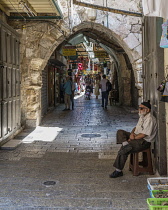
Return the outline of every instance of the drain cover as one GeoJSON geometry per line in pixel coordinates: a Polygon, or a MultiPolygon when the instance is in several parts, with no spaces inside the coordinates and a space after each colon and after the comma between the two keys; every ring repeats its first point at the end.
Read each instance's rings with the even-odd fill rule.
{"type": "Polygon", "coordinates": [[[90,138],[101,137],[101,135],[99,134],[82,134],[81,137],[90,138]]]}
{"type": "Polygon", "coordinates": [[[42,184],[46,185],[55,185],[57,183],[54,181],[47,181],[42,184]]]}

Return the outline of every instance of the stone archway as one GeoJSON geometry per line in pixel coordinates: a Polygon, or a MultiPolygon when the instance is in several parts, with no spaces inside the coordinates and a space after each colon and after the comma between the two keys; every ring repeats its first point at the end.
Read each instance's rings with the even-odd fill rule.
{"type": "MultiPolygon", "coordinates": [[[[22,83],[22,87],[21,91],[22,99],[22,122],[32,126],[37,126],[40,122],[41,118],[40,109],[40,98],[42,82],[41,76],[42,72],[54,50],[62,43],[74,36],[78,33],[88,31],[98,35],[99,38],[104,36],[124,49],[128,56],[132,65],[133,70],[135,78],[135,84],[139,91],[139,96],[143,95],[142,94],[142,86],[140,78],[141,72],[141,54],[137,50],[137,46],[141,46],[141,43],[137,40],[132,44],[129,43],[133,40],[134,35],[130,34],[124,39],[117,34],[113,31],[107,28],[100,24],[91,22],[84,22],[73,28],[73,33],[67,30],[66,33],[62,34],[61,30],[46,22],[47,23],[40,23],[35,27],[30,25],[28,29],[23,29],[23,31],[18,31],[22,34],[21,45],[21,61],[22,83]]],[[[63,25],[60,25],[60,29],[64,27],[63,25]]]]}

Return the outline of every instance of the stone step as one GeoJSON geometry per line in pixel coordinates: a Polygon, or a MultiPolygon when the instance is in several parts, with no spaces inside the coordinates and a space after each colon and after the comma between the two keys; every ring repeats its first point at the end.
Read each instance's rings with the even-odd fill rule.
{"type": "Polygon", "coordinates": [[[13,150],[18,147],[21,143],[23,141],[20,140],[12,139],[0,147],[2,150],[13,150]]]}

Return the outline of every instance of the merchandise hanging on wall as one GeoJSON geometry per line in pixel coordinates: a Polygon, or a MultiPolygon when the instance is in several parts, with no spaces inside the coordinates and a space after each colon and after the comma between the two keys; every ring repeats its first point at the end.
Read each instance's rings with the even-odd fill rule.
{"type": "Polygon", "coordinates": [[[163,80],[157,89],[158,91],[162,93],[162,96],[160,101],[164,102],[168,102],[168,81],[164,80],[163,80]]]}
{"type": "Polygon", "coordinates": [[[166,81],[167,80],[163,80],[157,89],[159,92],[163,93],[164,89],[165,89],[166,81]]]}
{"type": "Polygon", "coordinates": [[[162,24],[162,34],[160,42],[160,47],[163,48],[168,48],[168,20],[166,21],[162,24]]]}
{"type": "Polygon", "coordinates": [[[167,0],[142,0],[143,12],[144,16],[159,17],[163,18],[168,19],[168,13],[167,0]]]}

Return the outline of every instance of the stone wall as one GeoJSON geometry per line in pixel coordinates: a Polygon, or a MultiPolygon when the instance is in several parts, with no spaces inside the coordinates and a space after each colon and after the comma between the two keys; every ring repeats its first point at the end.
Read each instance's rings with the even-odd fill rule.
{"type": "MultiPolygon", "coordinates": [[[[70,1],[61,0],[63,10],[64,18],[63,20],[42,21],[32,21],[25,23],[18,21],[17,22],[13,21],[8,24],[12,25],[20,33],[21,37],[21,41],[20,50],[21,54],[20,58],[21,62],[21,75],[22,79],[21,88],[22,110],[22,121],[28,123],[26,124],[36,126],[40,123],[41,117],[40,113],[41,107],[41,96],[40,98],[42,83],[42,71],[46,65],[48,60],[55,49],[64,41],[83,30],[90,30],[100,37],[107,35],[109,40],[113,40],[122,47],[129,57],[134,73],[136,87],[139,89],[139,96],[142,97],[142,86],[141,73],[142,69],[141,34],[141,18],[109,13],[107,19],[107,13],[103,11],[92,11],[83,7],[72,5],[68,5],[70,1]],[[69,6],[73,6],[73,12],[71,7],[69,6]],[[91,14],[95,14],[95,18],[91,14]],[[29,97],[26,96],[28,92],[29,97]]],[[[131,1],[127,0],[127,4],[125,1],[120,1],[113,0],[109,6],[121,9],[121,8],[129,11],[130,9],[138,12],[140,11],[139,4],[140,1],[131,1]]],[[[125,77],[131,77],[127,73],[125,77]]],[[[127,96],[128,90],[125,93],[127,96]]],[[[127,101],[126,104],[130,104],[127,101]]]]}
{"type": "Polygon", "coordinates": [[[118,80],[119,86],[119,99],[120,105],[124,105],[128,106],[131,105],[131,97],[132,99],[131,94],[131,70],[128,69],[123,55],[121,55],[123,54],[119,55],[119,59],[121,64],[120,71],[118,73],[118,78],[119,82],[118,80]]]}
{"type": "MultiPolygon", "coordinates": [[[[25,25],[19,24],[20,29],[17,30],[21,36],[20,54],[21,66],[21,97],[22,105],[21,103],[22,111],[22,122],[27,124],[29,126],[36,126],[40,124],[41,118],[41,98],[42,76],[42,71],[47,63],[48,60],[55,49],[57,45],[56,44],[57,36],[60,32],[56,30],[56,36],[52,30],[53,36],[50,32],[53,27],[47,23],[41,23],[35,22],[25,25]]],[[[17,23],[12,23],[15,24],[17,23]]]]}
{"type": "MultiPolygon", "coordinates": [[[[93,25],[98,23],[100,28],[98,31],[109,29],[111,31],[111,35],[109,32],[109,39],[115,39],[118,44],[120,44],[128,55],[132,65],[134,73],[135,81],[135,85],[139,92],[139,104],[142,99],[142,87],[143,89],[141,74],[142,76],[142,31],[141,26],[142,22],[141,18],[137,17],[122,15],[114,13],[98,10],[96,10],[89,8],[73,5],[71,1],[67,2],[64,0],[60,0],[63,9],[64,19],[68,26],[70,30],[73,34],[74,29],[79,26],[86,22],[91,22],[93,25]],[[66,15],[69,14],[69,16],[66,15]]],[[[83,2],[102,6],[106,6],[111,8],[135,12],[142,13],[142,6],[141,0],[122,0],[118,1],[118,0],[107,1],[101,0],[85,0],[81,2],[83,2]]]]}

